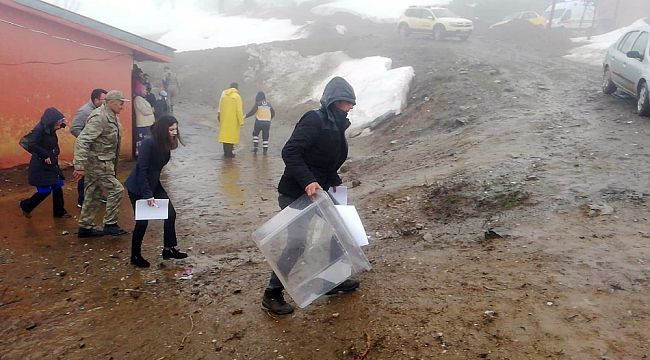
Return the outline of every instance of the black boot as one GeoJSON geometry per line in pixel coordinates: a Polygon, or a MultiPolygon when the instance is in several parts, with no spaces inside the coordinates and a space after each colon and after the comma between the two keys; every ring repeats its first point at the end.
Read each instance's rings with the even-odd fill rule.
{"type": "Polygon", "coordinates": [[[263,155],[267,155],[268,151],[268,149],[269,148],[265,147],[263,149],[263,155]]]}
{"type": "Polygon", "coordinates": [[[26,217],[27,218],[31,218],[31,213],[25,210],[23,206],[23,201],[25,201],[26,200],[21,200],[19,204],[20,210],[21,208],[22,215],[26,217]]]}
{"type": "Polygon", "coordinates": [[[117,224],[106,224],[104,227],[103,232],[107,235],[118,236],[128,234],[128,232],[119,227],[117,224]]]}
{"type": "Polygon", "coordinates": [[[134,256],[132,255],[130,260],[131,264],[136,265],[134,266],[142,268],[146,268],[150,267],[150,263],[145,259],[141,256],[138,255],[134,256]]]}
{"type": "Polygon", "coordinates": [[[64,206],[64,199],[63,192],[61,188],[57,188],[52,191],[53,203],[53,216],[56,218],[69,218],[71,217],[65,209],[64,206]]]}
{"type": "Polygon", "coordinates": [[[293,306],[287,303],[284,299],[282,291],[276,291],[266,290],[263,297],[262,302],[262,307],[267,310],[276,315],[284,315],[292,313],[294,310],[293,306]]]}
{"type": "Polygon", "coordinates": [[[31,212],[43,201],[48,197],[49,193],[41,193],[37,192],[28,199],[25,199],[20,202],[20,207],[24,216],[30,218],[31,216],[31,212]]]}
{"type": "Polygon", "coordinates": [[[180,252],[180,251],[173,247],[168,250],[167,249],[163,249],[162,254],[163,259],[167,260],[168,259],[183,259],[188,257],[187,253],[180,252]]]}
{"type": "Polygon", "coordinates": [[[359,287],[360,282],[358,280],[352,279],[348,279],[331,290],[326,293],[326,295],[333,295],[347,293],[351,292],[355,290],[359,287]]]}
{"type": "Polygon", "coordinates": [[[104,231],[99,230],[92,228],[89,229],[87,228],[80,227],[78,231],[78,238],[100,237],[105,235],[104,231]]]}

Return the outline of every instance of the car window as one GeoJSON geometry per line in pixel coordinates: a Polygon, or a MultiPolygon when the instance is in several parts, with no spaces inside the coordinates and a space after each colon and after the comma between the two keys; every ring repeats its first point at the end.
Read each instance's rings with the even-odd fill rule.
{"type": "Polygon", "coordinates": [[[536,14],[529,12],[525,12],[527,13],[523,13],[522,17],[520,18],[528,20],[529,19],[533,19],[537,17],[536,14]]]}
{"type": "Polygon", "coordinates": [[[562,17],[561,20],[566,21],[570,19],[571,18],[571,14],[572,14],[571,10],[567,10],[562,17]]]}
{"type": "Polygon", "coordinates": [[[645,55],[645,51],[647,47],[649,36],[648,32],[643,32],[637,39],[631,49],[631,51],[638,51],[641,55],[645,55]]]}
{"type": "Polygon", "coordinates": [[[456,17],[456,16],[453,12],[448,9],[432,9],[432,11],[434,14],[436,18],[447,17],[456,17]]]}
{"type": "Polygon", "coordinates": [[[410,17],[419,17],[418,10],[414,9],[409,9],[405,11],[405,16],[410,17]]]}
{"type": "Polygon", "coordinates": [[[421,18],[425,19],[429,19],[433,18],[433,17],[432,13],[428,10],[421,10],[421,18]]]}
{"type": "Polygon", "coordinates": [[[625,33],[618,41],[617,50],[619,50],[620,51],[623,45],[626,40],[631,34],[632,33],[625,33]]]}
{"type": "Polygon", "coordinates": [[[630,50],[634,41],[638,36],[639,31],[633,31],[628,34],[621,42],[618,48],[621,52],[626,53],[630,50]]]}

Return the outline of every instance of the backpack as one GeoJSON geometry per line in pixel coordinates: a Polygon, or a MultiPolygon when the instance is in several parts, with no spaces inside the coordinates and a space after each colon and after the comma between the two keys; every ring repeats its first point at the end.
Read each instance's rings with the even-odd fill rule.
{"type": "Polygon", "coordinates": [[[22,137],[19,141],[19,145],[28,152],[31,153],[30,147],[34,140],[33,139],[34,130],[31,130],[29,133],[22,137]]]}

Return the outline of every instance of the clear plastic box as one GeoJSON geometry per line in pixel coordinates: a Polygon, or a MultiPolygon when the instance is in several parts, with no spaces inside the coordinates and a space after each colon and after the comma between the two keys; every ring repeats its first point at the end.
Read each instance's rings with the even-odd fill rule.
{"type": "Polygon", "coordinates": [[[318,191],[317,195],[312,199],[304,195],[269,220],[253,233],[253,239],[284,286],[287,292],[299,307],[303,308],[353,275],[364,270],[369,270],[371,266],[361,248],[353,239],[329,196],[324,191],[318,191]]]}

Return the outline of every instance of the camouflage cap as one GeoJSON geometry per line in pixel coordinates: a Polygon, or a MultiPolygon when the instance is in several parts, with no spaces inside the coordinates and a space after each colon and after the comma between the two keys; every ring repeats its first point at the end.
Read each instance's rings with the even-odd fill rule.
{"type": "Polygon", "coordinates": [[[107,94],[105,100],[106,98],[106,101],[112,100],[131,101],[129,100],[123,96],[122,92],[117,90],[110,90],[107,94]]]}

